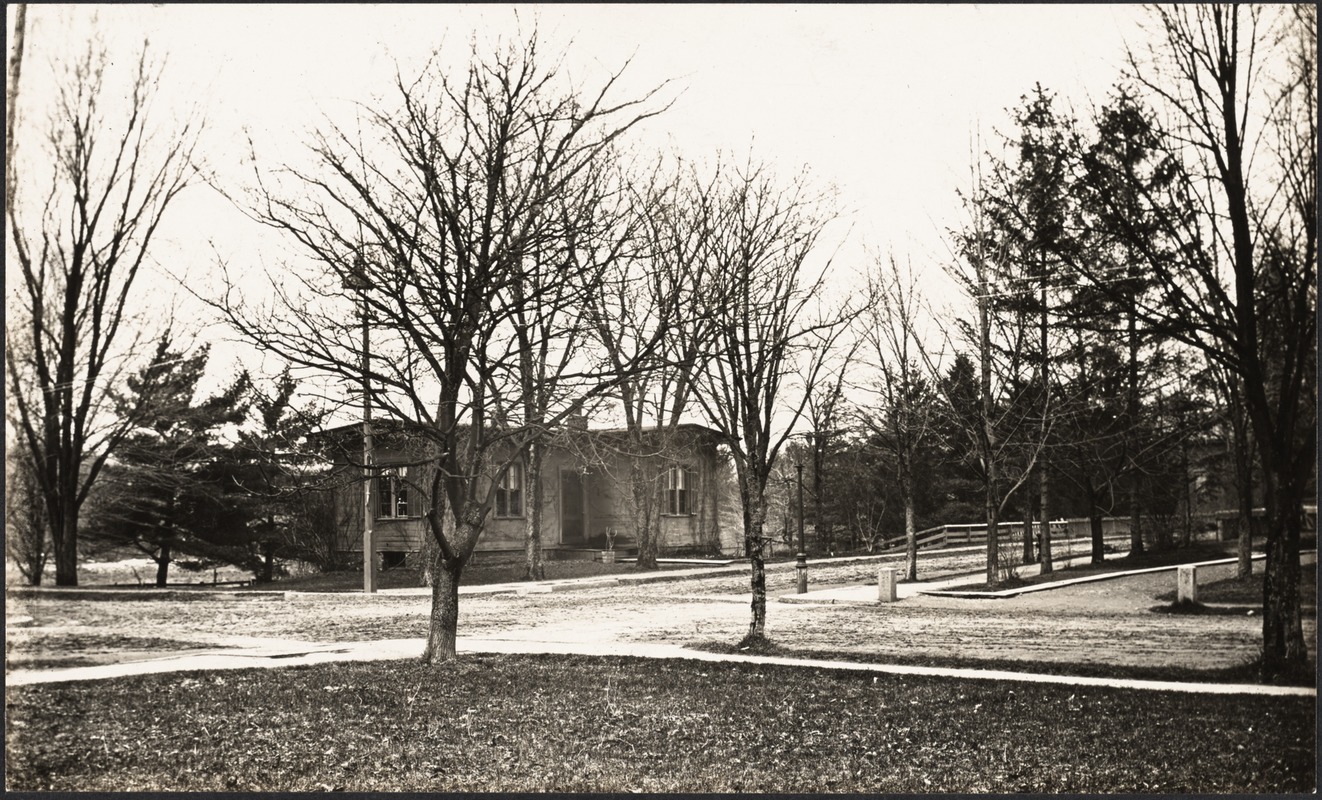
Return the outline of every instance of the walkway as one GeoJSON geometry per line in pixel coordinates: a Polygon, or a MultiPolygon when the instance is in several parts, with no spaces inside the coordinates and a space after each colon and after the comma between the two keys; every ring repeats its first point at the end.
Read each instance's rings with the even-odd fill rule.
{"type": "MultiPolygon", "coordinates": [[[[743,576],[748,574],[747,561],[740,560],[733,563],[723,562],[721,566],[709,567],[694,567],[634,574],[559,579],[531,582],[517,582],[459,587],[460,596],[480,596],[506,594],[534,594],[623,585],[633,585],[726,576],[743,576]]],[[[904,553],[892,552],[872,555],[817,558],[808,559],[809,568],[861,562],[904,562],[904,553]]],[[[429,595],[431,591],[428,587],[381,589],[377,594],[388,595],[429,595]]],[[[946,555],[984,551],[984,547],[980,545],[945,548],[939,554],[946,555]]],[[[784,571],[796,569],[796,564],[792,560],[766,564],[767,571],[784,571]]],[[[967,583],[969,578],[963,577],[960,582],[967,583]]]]}
{"type": "MultiPolygon", "coordinates": [[[[566,654],[700,660],[711,662],[769,664],[812,669],[828,669],[898,675],[917,675],[962,679],[987,680],[1208,694],[1238,694],[1282,696],[1316,696],[1313,687],[1271,686],[1248,684],[1174,682],[1028,673],[994,670],[922,667],[834,660],[712,653],[687,649],[677,645],[627,642],[560,642],[519,639],[459,637],[459,653],[566,654]]],[[[82,680],[96,680],[157,673],[256,668],[272,668],[333,662],[393,660],[419,658],[424,647],[424,638],[332,643],[315,643],[273,640],[248,648],[193,652],[134,662],[50,670],[15,670],[6,675],[7,686],[82,680]]]]}
{"type": "MultiPolygon", "coordinates": [[[[710,653],[688,649],[677,645],[619,641],[554,641],[529,637],[526,630],[518,637],[459,637],[458,648],[461,653],[535,653],[622,656],[783,665],[794,667],[979,680],[991,680],[1209,694],[1239,694],[1289,696],[1317,696],[1314,687],[1282,687],[1251,684],[1199,683],[1103,678],[978,669],[942,668],[771,656],[710,653]]],[[[15,670],[6,673],[7,685],[102,679],[134,675],[186,671],[277,667],[343,661],[368,661],[419,658],[426,642],[421,638],[325,643],[235,636],[230,647],[211,650],[181,652],[167,656],[113,664],[46,670],[15,670]]],[[[745,573],[742,566],[702,570],[687,570],[605,578],[586,578],[468,588],[468,594],[562,591],[595,586],[745,573]]],[[[877,603],[876,586],[850,586],[781,597],[782,602],[815,603],[877,603]]],[[[899,585],[896,590],[901,599],[923,593],[941,593],[941,588],[968,583],[981,572],[938,581],[899,585]]],[[[1028,588],[1038,592],[1088,580],[1099,580],[1155,571],[1149,569],[1060,581],[1028,588]]],[[[813,564],[864,560],[887,561],[893,558],[873,556],[838,559],[818,559],[813,564]]],[[[381,594],[426,594],[430,589],[388,589],[381,594]]],[[[773,569],[794,569],[792,562],[772,565],[773,569]]]]}

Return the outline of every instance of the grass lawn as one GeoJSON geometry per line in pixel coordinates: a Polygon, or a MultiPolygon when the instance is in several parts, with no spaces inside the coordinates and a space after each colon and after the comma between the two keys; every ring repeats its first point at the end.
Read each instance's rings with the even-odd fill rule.
{"type": "Polygon", "coordinates": [[[1062,792],[1308,792],[1315,786],[1314,699],[1193,695],[853,673],[773,666],[609,658],[473,655],[436,668],[409,662],[341,663],[283,669],[191,673],[14,687],[7,692],[7,790],[506,791],[1062,792]]]}
{"type": "MultiPolygon", "coordinates": [[[[1204,683],[1232,683],[1261,684],[1260,658],[1246,658],[1243,662],[1215,669],[1200,669],[1170,665],[1155,666],[1090,662],[1082,659],[1076,662],[1039,661],[1027,663],[1023,659],[970,657],[953,654],[909,653],[887,653],[885,663],[908,666],[957,669],[1000,670],[1012,672],[1122,679],[1204,683]]],[[[825,648],[795,648],[772,643],[751,650],[726,641],[706,641],[690,645],[697,650],[716,653],[769,655],[795,658],[863,663],[875,663],[879,660],[870,654],[856,651],[825,648]]],[[[1314,681],[1311,673],[1285,684],[1313,686],[1314,681]]]]}
{"type": "MultiPolygon", "coordinates": [[[[1237,606],[1262,608],[1263,598],[1263,577],[1261,561],[1254,564],[1255,573],[1243,579],[1233,577],[1208,583],[1198,583],[1198,599],[1200,603],[1232,604],[1237,606]]],[[[1302,614],[1316,616],[1317,563],[1301,565],[1301,579],[1300,583],[1302,614]]],[[[1172,602],[1176,600],[1176,592],[1172,590],[1157,596],[1158,600],[1172,602]]]]}

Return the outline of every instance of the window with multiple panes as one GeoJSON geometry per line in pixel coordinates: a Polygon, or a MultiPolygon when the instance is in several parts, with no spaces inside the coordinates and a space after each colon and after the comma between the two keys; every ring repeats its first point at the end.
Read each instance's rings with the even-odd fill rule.
{"type": "Polygon", "coordinates": [[[692,470],[678,465],[672,465],[667,469],[663,510],[664,514],[677,516],[693,514],[694,509],[693,494],[695,487],[695,477],[692,470]]]}
{"type": "Polygon", "coordinates": [[[523,467],[521,463],[515,462],[509,466],[501,476],[496,488],[495,499],[495,516],[509,518],[523,516],[524,498],[524,482],[523,467]]]}
{"type": "Polygon", "coordinates": [[[409,516],[409,491],[405,478],[405,469],[397,467],[387,467],[381,469],[377,479],[376,488],[378,511],[378,518],[403,518],[409,516]]]}

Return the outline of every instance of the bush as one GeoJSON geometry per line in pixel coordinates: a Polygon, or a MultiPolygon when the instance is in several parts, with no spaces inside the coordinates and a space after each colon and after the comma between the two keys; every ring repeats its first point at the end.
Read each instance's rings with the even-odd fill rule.
{"type": "Polygon", "coordinates": [[[45,506],[31,463],[21,455],[21,447],[11,449],[7,459],[7,467],[5,501],[5,533],[6,555],[15,565],[26,582],[34,586],[40,585],[46,563],[51,552],[45,506]]]}

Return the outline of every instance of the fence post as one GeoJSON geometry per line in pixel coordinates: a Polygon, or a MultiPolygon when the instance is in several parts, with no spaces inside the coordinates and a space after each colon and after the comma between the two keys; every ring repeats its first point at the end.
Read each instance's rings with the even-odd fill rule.
{"type": "Polygon", "coordinates": [[[897,581],[898,571],[893,568],[885,568],[878,571],[878,602],[895,602],[897,599],[897,591],[896,587],[897,581]]]}
{"type": "Polygon", "coordinates": [[[1177,603],[1197,603],[1197,567],[1190,565],[1177,567],[1177,603]]]}

